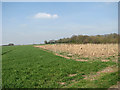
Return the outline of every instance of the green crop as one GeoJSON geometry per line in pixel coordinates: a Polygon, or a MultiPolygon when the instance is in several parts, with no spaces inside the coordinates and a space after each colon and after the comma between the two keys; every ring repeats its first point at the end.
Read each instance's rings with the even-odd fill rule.
{"type": "MultiPolygon", "coordinates": [[[[94,72],[94,73],[107,67],[112,65],[116,65],[116,63],[111,61],[107,62],[95,61],[91,63],[89,61],[87,62],[81,62],[70,59],[68,59],[58,56],[55,55],[51,52],[43,51],[42,49],[34,47],[31,45],[24,45],[22,46],[4,46],[2,47],[3,51],[2,52],[2,87],[5,88],[61,88],[65,87],[65,86],[69,88],[71,83],[76,83],[72,80],[78,81],[82,80],[84,81],[81,81],[85,83],[78,83],[74,86],[75,88],[80,87],[77,85],[81,85],[81,87],[84,87],[89,82],[83,80],[85,74],[86,75],[88,75],[92,72],[94,72]],[[70,77],[69,75],[72,74],[76,74],[76,76],[70,77]],[[64,84],[60,84],[63,82],[64,82],[64,84]]],[[[104,87],[109,87],[109,86],[117,83],[117,79],[114,80],[110,80],[114,82],[113,83],[105,82],[106,83],[105,85],[103,84],[98,85],[99,83],[98,81],[97,83],[98,87],[95,88],[104,87]]],[[[114,79],[116,76],[116,74],[114,73],[104,77],[104,81],[106,79],[108,79],[108,77],[113,77],[110,79],[114,79]]],[[[89,88],[89,85],[85,87],[89,88]]],[[[99,80],[101,84],[102,81],[99,80]]]]}

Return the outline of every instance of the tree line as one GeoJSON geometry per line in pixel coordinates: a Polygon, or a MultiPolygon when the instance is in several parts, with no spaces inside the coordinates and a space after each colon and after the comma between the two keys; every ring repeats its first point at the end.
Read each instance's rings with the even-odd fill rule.
{"type": "Polygon", "coordinates": [[[44,41],[45,44],[49,44],[64,43],[68,43],[73,44],[71,43],[76,44],[83,44],[90,43],[99,44],[114,43],[118,43],[118,34],[114,33],[110,33],[112,34],[98,35],[93,36],[83,35],[73,35],[72,37],[68,38],[64,38],[56,40],[44,41]]]}

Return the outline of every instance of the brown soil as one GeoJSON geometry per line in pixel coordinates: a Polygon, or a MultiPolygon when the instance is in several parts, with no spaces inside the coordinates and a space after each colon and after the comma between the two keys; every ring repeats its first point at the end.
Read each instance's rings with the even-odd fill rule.
{"type": "Polygon", "coordinates": [[[64,82],[59,82],[59,84],[63,85],[67,84],[64,82]]]}
{"type": "Polygon", "coordinates": [[[87,61],[89,60],[80,59],[76,59],[76,61],[87,61]]]}
{"type": "Polygon", "coordinates": [[[103,62],[108,62],[110,60],[100,60],[103,62]]]}
{"type": "Polygon", "coordinates": [[[78,75],[76,74],[70,74],[69,77],[72,77],[78,75]]]}

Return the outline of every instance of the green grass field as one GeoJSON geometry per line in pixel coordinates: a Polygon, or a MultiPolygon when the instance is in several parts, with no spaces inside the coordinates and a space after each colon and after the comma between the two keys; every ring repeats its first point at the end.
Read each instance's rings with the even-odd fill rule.
{"type": "Polygon", "coordinates": [[[52,52],[48,52],[43,50],[39,48],[36,48],[31,45],[26,45],[22,46],[4,46],[2,47],[3,51],[2,52],[2,87],[5,88],[108,88],[112,86],[112,85],[116,85],[118,80],[118,75],[117,71],[109,73],[102,73],[98,78],[97,76],[95,80],[84,79],[86,75],[87,76],[92,74],[96,74],[97,72],[102,70],[106,68],[107,67],[113,66],[117,66],[117,63],[112,61],[106,62],[102,62],[98,60],[91,62],[92,61],[85,62],[81,62],[70,59],[69,60],[65,58],[58,56],[54,55],[52,52]],[[68,76],[71,74],[75,74],[75,76],[68,76]]]}

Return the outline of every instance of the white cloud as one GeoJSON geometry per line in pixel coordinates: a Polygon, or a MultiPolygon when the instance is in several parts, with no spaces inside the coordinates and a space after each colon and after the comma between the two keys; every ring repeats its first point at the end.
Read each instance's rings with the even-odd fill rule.
{"type": "Polygon", "coordinates": [[[56,14],[50,15],[52,14],[44,13],[38,13],[34,15],[34,18],[39,19],[49,19],[54,18],[58,18],[58,15],[56,14]]]}

